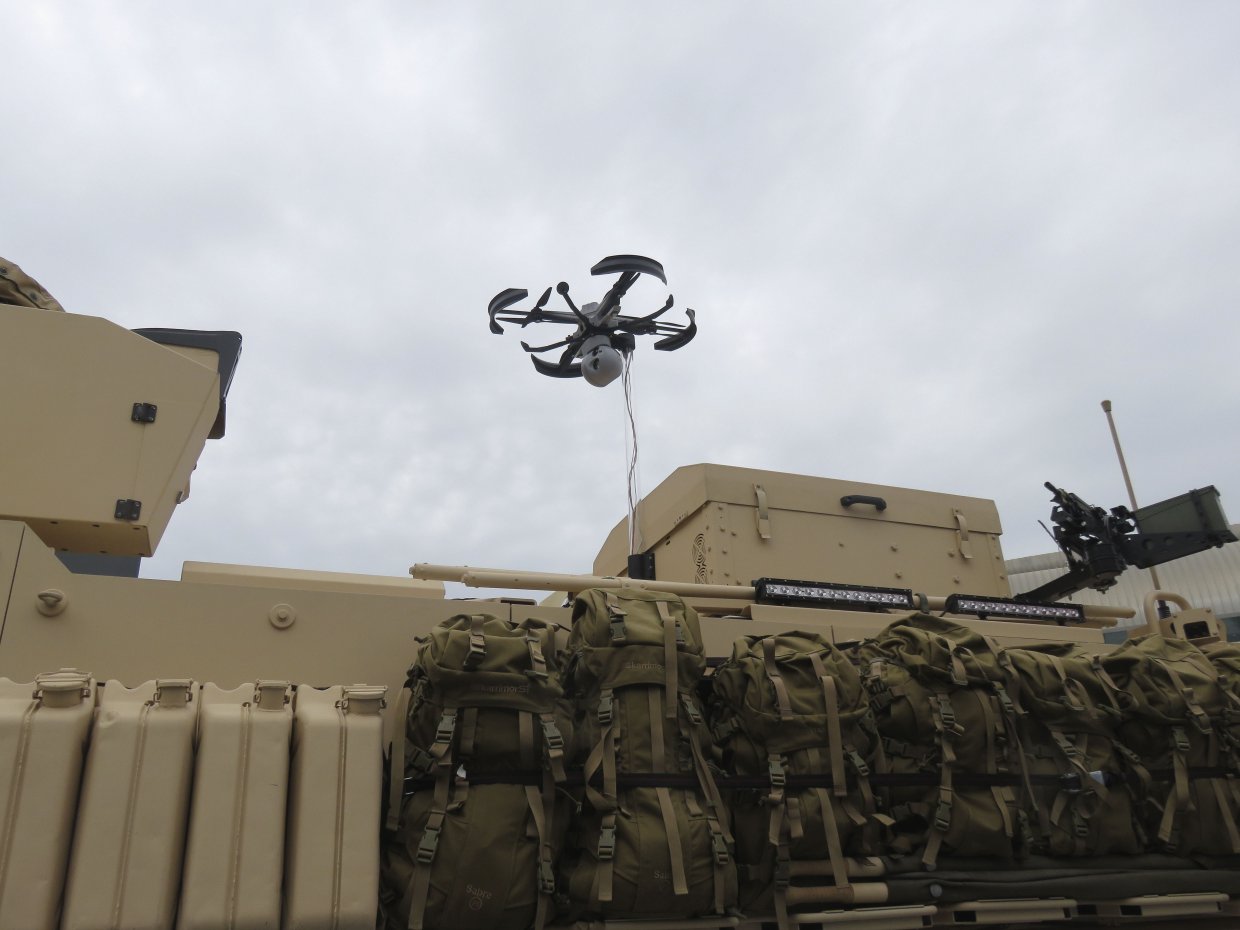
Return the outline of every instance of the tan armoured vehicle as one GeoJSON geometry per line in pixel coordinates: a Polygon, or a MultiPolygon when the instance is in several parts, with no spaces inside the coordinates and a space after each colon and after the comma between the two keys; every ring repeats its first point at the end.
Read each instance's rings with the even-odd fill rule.
{"type": "MultiPolygon", "coordinates": [[[[998,514],[989,500],[707,464],[679,468],[644,499],[637,513],[651,549],[631,559],[623,522],[606,537],[590,577],[420,564],[404,579],[186,562],[180,581],[145,580],[125,573],[128,562],[153,553],[185,491],[205,442],[224,433],[225,398],[241,342],[236,334],[129,329],[24,298],[22,287],[0,293],[0,555],[0,930],[107,928],[366,928],[376,926],[385,759],[404,728],[402,690],[421,635],[461,613],[571,625],[564,598],[454,601],[443,596],[445,579],[484,589],[560,592],[649,590],[677,595],[696,611],[712,665],[728,658],[735,639],[801,630],[837,645],[866,639],[909,613],[928,612],[988,637],[995,648],[1030,643],[1074,644],[1104,654],[1104,632],[1132,611],[1054,603],[1055,598],[1118,570],[1114,551],[1136,535],[1104,538],[1085,525],[1102,513],[1056,491],[1076,574],[1041,604],[1013,600],[1005,573],[998,514]]],[[[970,863],[978,881],[974,898],[942,892],[952,881],[901,884],[889,857],[855,856],[817,873],[807,865],[782,893],[784,923],[839,928],[909,928],[1091,922],[1175,926],[1194,917],[1218,926],[1240,926],[1240,870],[1217,858],[1144,874],[1111,856],[1100,870],[1055,878],[1018,871],[988,887],[986,864],[970,863]]],[[[774,913],[731,908],[717,916],[595,920],[588,926],[640,930],[773,925],[774,913]]],[[[1221,638],[1213,615],[1168,595],[1177,608],[1169,618],[1147,617],[1150,628],[1203,643],[1221,638]]],[[[1214,493],[1196,492],[1187,503],[1201,545],[1224,542],[1228,532],[1214,493]]],[[[1161,538],[1180,540],[1180,513],[1159,512],[1161,538]]],[[[399,806],[403,772],[386,789],[399,806]]]]}

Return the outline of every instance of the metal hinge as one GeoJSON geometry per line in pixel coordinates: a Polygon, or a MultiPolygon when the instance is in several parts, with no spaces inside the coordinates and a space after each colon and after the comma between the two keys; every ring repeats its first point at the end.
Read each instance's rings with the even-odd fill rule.
{"type": "Polygon", "coordinates": [[[135,402],[132,407],[131,420],[137,423],[151,423],[155,422],[157,413],[157,405],[151,403],[135,402]]]}
{"type": "Polygon", "coordinates": [[[138,500],[126,499],[117,499],[114,514],[116,520],[135,521],[139,519],[141,514],[142,502],[138,500]]]}

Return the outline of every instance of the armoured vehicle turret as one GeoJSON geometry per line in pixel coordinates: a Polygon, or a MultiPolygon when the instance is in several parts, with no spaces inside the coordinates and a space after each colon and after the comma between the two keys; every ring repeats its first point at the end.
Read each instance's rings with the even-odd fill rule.
{"type": "MultiPolygon", "coordinates": [[[[226,396],[241,346],[237,333],[137,330],[23,299],[20,288],[0,302],[0,437],[0,881],[0,928],[374,927],[381,902],[381,843],[419,783],[391,760],[405,756],[405,684],[421,638],[458,615],[550,624],[556,649],[567,645],[576,594],[659,592],[696,613],[709,666],[726,667],[739,636],[755,642],[794,630],[833,647],[857,648],[906,617],[927,617],[980,636],[996,653],[1038,642],[1049,656],[1105,656],[1115,648],[1103,634],[1133,612],[1050,600],[1107,578],[1162,545],[1169,555],[1227,541],[1229,533],[1213,488],[1130,525],[1054,488],[1074,575],[1040,601],[1014,598],[1006,580],[997,508],[987,499],[710,464],[680,467],[646,496],[637,512],[646,551],[631,554],[624,520],[605,534],[590,576],[418,563],[405,578],[186,562],[179,582],[136,578],[135,561],[153,553],[181,501],[204,444],[224,437],[226,396]],[[542,591],[544,597],[445,598],[444,580],[486,589],[542,591]]],[[[1240,921],[1240,861],[1221,853],[1182,858],[1152,840],[1148,851],[1097,856],[941,858],[931,865],[906,843],[775,870],[768,889],[713,915],[580,916],[559,886],[541,923],[647,930],[774,925],[880,928],[1058,923],[1233,926],[1240,921]]],[[[1147,627],[1166,640],[1207,645],[1223,638],[1211,613],[1166,593],[1177,610],[1161,619],[1149,604],[1147,627]]],[[[1151,780],[1209,779],[1228,818],[1238,802],[1228,729],[1205,771],[1145,772],[1151,780]]],[[[749,792],[770,807],[776,780],[746,783],[717,745],[707,751],[726,800],[749,792]]],[[[1091,789],[1088,779],[1122,790],[1104,771],[1037,776],[1068,800],[1091,789]]],[[[875,792],[927,783],[951,804],[950,787],[875,772],[875,792]]],[[[875,829],[898,823],[898,806],[880,798],[872,812],[875,829]]],[[[1010,772],[986,789],[1022,791],[1022,779],[1010,772]]],[[[565,783],[589,789],[589,766],[565,783]]],[[[1039,826],[1021,817],[1010,840],[1039,826]]],[[[715,847],[720,862],[736,857],[736,847],[715,847]]],[[[960,772],[956,792],[983,774],[960,772]]],[[[1177,831],[1199,814],[1185,806],[1177,831]]],[[[900,749],[884,735],[888,758],[900,749]]],[[[885,661],[869,651],[870,671],[885,661]]]]}

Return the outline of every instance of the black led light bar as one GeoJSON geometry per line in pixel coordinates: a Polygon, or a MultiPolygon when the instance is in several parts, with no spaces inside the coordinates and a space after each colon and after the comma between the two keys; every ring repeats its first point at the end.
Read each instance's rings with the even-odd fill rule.
{"type": "Polygon", "coordinates": [[[950,613],[976,615],[981,618],[1011,618],[1044,620],[1062,623],[1079,623],[1085,620],[1084,606],[1077,604],[1049,603],[1026,603],[1004,598],[984,597],[962,594],[953,594],[946,599],[946,610],[950,613]]]}
{"type": "Polygon", "coordinates": [[[912,610],[914,606],[912,590],[907,589],[889,588],[810,581],[764,578],[753,581],[756,603],[780,605],[846,609],[878,610],[891,608],[912,610]]]}

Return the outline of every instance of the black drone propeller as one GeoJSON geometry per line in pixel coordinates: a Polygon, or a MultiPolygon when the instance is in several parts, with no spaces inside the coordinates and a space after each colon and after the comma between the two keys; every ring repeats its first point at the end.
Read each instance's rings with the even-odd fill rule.
{"type": "Polygon", "coordinates": [[[599,303],[588,303],[579,309],[570,296],[568,283],[560,282],[555,288],[569,308],[569,312],[544,309],[553,291],[549,286],[530,310],[509,309],[528,296],[528,290],[512,288],[502,291],[491,300],[488,309],[491,332],[503,334],[501,323],[518,324],[523,328],[533,323],[547,322],[571,325],[577,328],[565,338],[542,346],[532,346],[523,341],[522,348],[531,355],[535,370],[552,377],[568,378],[585,376],[590,383],[601,386],[613,380],[620,372],[620,353],[632,352],[638,335],[656,335],[662,337],[653,344],[655,349],[665,351],[678,349],[693,339],[697,331],[694,311],[686,308],[687,323],[673,323],[660,319],[674,304],[671,294],[662,307],[647,316],[625,316],[620,311],[621,300],[641,275],[647,274],[667,284],[662,264],[652,259],[638,255],[615,255],[604,258],[591,268],[591,275],[620,274],[599,303]],[[539,356],[559,349],[563,350],[555,362],[539,356]]]}

